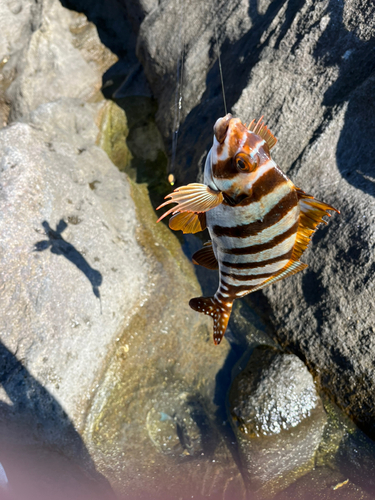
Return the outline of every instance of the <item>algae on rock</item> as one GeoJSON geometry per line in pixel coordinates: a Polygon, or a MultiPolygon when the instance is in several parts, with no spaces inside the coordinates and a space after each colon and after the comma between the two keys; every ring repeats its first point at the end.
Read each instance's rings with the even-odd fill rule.
{"type": "Polygon", "coordinates": [[[98,118],[99,133],[97,139],[97,144],[105,151],[112,162],[118,167],[120,171],[125,171],[132,159],[132,156],[127,146],[126,141],[129,131],[127,123],[127,118],[125,113],[117,104],[112,101],[105,101],[105,103],[100,111],[98,118]]]}

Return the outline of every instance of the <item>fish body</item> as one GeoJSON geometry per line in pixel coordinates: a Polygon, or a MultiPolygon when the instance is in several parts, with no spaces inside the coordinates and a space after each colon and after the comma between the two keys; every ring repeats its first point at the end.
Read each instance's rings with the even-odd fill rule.
{"type": "Polygon", "coordinates": [[[161,217],[171,213],[170,228],[181,229],[185,232],[196,232],[207,227],[212,240],[193,256],[194,263],[219,271],[219,287],[213,297],[202,297],[191,299],[190,305],[193,309],[213,317],[214,323],[214,343],[219,344],[226,330],[234,300],[304,269],[308,266],[299,261],[319,223],[325,223],[322,217],[329,214],[328,210],[337,210],[305,193],[294,185],[271,158],[270,150],[276,143],[276,139],[262,121],[251,123],[248,128],[238,119],[229,114],[217,121],[214,127],[214,141],[206,160],[204,175],[204,184],[192,184],[177,189],[161,207],[174,201],[178,204],[161,217]]]}

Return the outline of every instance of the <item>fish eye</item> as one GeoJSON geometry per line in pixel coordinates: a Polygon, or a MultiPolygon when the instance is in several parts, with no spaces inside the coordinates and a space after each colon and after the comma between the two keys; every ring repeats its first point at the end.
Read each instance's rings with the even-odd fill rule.
{"type": "Polygon", "coordinates": [[[246,157],[245,159],[243,155],[238,155],[236,158],[236,165],[237,169],[241,172],[251,172],[256,166],[256,162],[252,162],[250,158],[246,157]]]}
{"type": "Polygon", "coordinates": [[[240,158],[237,161],[237,167],[241,170],[246,170],[247,166],[244,160],[240,158]]]}

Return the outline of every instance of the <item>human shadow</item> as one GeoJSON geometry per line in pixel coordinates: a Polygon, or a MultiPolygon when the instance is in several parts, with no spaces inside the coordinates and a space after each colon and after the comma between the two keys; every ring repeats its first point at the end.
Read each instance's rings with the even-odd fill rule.
{"type": "Polygon", "coordinates": [[[46,235],[49,239],[40,241],[35,244],[34,251],[41,252],[46,250],[49,248],[52,253],[58,255],[62,255],[75,265],[87,278],[91,283],[93,292],[96,297],[100,299],[100,295],[99,288],[102,283],[102,276],[100,272],[92,268],[80,252],[70,243],[64,240],[61,233],[67,228],[67,224],[62,218],[57,225],[55,230],[52,229],[47,221],[43,221],[42,225],[45,230],[46,235]]]}
{"type": "MultiPolygon", "coordinates": [[[[31,374],[22,362],[0,341],[0,386],[6,394],[8,401],[7,403],[3,395],[0,404],[0,460],[9,479],[9,488],[19,490],[30,485],[30,498],[34,499],[38,491],[45,491],[45,487],[40,482],[46,467],[52,475],[67,474],[65,485],[77,480],[88,485],[90,492],[92,485],[99,493],[90,496],[94,499],[114,497],[106,479],[98,472],[84,443],[67,414],[57,400],[31,374]],[[19,477],[26,464],[40,463],[40,467],[29,468],[25,477],[19,477]],[[20,480],[24,481],[25,485],[14,484],[20,480]]],[[[53,484],[53,477],[48,479],[53,484]]],[[[38,497],[44,499],[43,495],[38,497]]]]}

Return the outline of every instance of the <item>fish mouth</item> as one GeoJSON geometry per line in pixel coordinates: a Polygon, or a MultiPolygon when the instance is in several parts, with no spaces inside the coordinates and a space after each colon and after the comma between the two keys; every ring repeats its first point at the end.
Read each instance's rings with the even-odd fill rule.
{"type": "Polygon", "coordinates": [[[223,192],[223,196],[228,205],[233,206],[239,205],[242,201],[249,197],[249,195],[245,194],[241,194],[235,197],[232,197],[227,194],[223,192]]]}
{"type": "Polygon", "coordinates": [[[233,118],[232,114],[228,113],[225,117],[219,118],[216,122],[214,126],[214,134],[218,142],[221,144],[224,142],[227,132],[229,125],[230,120],[233,118]]]}

